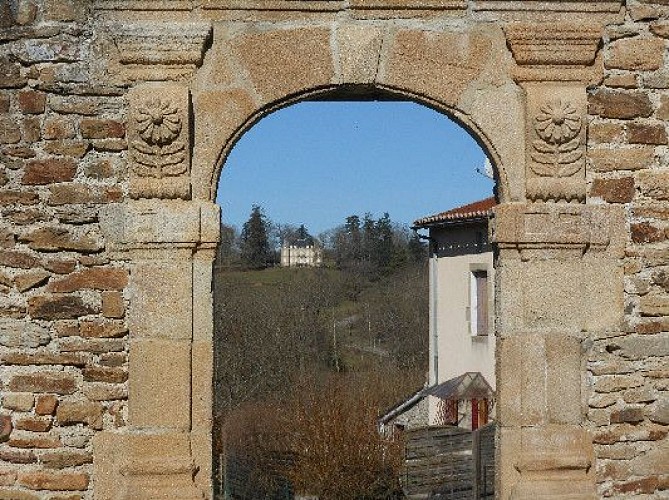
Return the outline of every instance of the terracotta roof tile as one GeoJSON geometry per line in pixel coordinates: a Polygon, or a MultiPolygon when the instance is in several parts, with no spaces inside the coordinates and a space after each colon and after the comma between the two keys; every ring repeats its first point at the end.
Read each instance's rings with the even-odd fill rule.
{"type": "Polygon", "coordinates": [[[493,208],[498,204],[493,196],[485,199],[454,208],[444,212],[424,217],[413,222],[415,227],[419,227],[428,226],[432,224],[457,220],[462,221],[469,219],[473,219],[486,217],[490,217],[493,212],[493,208]]]}

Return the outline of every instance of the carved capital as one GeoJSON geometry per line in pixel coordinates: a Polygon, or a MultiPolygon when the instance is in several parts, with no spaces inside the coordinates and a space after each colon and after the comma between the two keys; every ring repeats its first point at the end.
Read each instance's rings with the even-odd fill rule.
{"type": "Polygon", "coordinates": [[[188,202],[177,200],[137,200],[122,204],[107,205],[100,213],[101,228],[113,251],[123,251],[137,249],[212,246],[218,242],[220,235],[220,208],[213,203],[203,202],[188,202]]]}
{"type": "Polygon", "coordinates": [[[130,110],[128,133],[129,146],[130,194],[131,198],[190,198],[190,128],[189,124],[190,110],[190,102],[188,88],[175,84],[152,83],[139,85],[129,92],[130,110]]]}
{"type": "Polygon", "coordinates": [[[563,66],[589,65],[594,62],[602,34],[602,29],[600,25],[576,23],[563,23],[558,25],[545,23],[538,24],[532,23],[520,22],[506,25],[504,30],[510,47],[516,63],[520,65],[563,66]]]}
{"type": "Polygon", "coordinates": [[[502,248],[533,249],[537,248],[552,249],[576,249],[581,254],[586,251],[595,252],[608,251],[610,257],[622,257],[625,245],[625,236],[624,211],[618,207],[591,205],[580,205],[548,203],[536,203],[534,204],[504,204],[495,209],[495,219],[494,240],[502,248]]]}
{"type": "Polygon", "coordinates": [[[212,32],[211,22],[190,22],[186,23],[153,21],[151,22],[116,22],[107,24],[119,52],[118,59],[122,76],[129,80],[171,80],[190,76],[202,63],[207,42],[212,32]]]}

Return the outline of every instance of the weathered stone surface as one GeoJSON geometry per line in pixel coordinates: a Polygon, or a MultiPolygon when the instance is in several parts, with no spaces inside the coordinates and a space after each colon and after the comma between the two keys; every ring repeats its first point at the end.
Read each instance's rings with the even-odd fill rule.
{"type": "Polygon", "coordinates": [[[0,58],[0,65],[3,69],[3,71],[0,75],[0,88],[19,88],[24,86],[27,82],[27,78],[21,74],[20,65],[15,61],[10,59],[3,54],[0,58]]]}
{"type": "Polygon", "coordinates": [[[115,367],[119,367],[124,366],[127,362],[127,355],[124,353],[109,353],[100,355],[99,360],[99,364],[103,366],[115,367]]]}
{"type": "Polygon", "coordinates": [[[640,298],[640,309],[642,316],[669,316],[669,296],[658,294],[650,294],[640,298]]]}
{"type": "Polygon", "coordinates": [[[40,497],[38,495],[28,492],[24,490],[10,489],[0,487],[0,500],[40,500],[40,497]]]}
{"type": "Polygon", "coordinates": [[[23,320],[19,320],[8,318],[0,318],[0,345],[12,348],[22,347],[31,348],[35,348],[49,344],[50,339],[49,331],[39,325],[33,324],[23,320]]]}
{"type": "Polygon", "coordinates": [[[14,281],[17,288],[21,293],[31,289],[44,285],[48,281],[50,274],[42,270],[35,270],[17,275],[14,281]]]}
{"type": "Polygon", "coordinates": [[[590,196],[599,197],[610,203],[627,203],[631,202],[635,194],[635,185],[633,176],[611,179],[595,179],[591,188],[590,196]]]}
{"type": "Polygon", "coordinates": [[[34,268],[39,266],[39,260],[31,254],[23,252],[8,250],[0,250],[0,265],[14,268],[29,269],[34,268]]]}
{"type": "Polygon", "coordinates": [[[2,397],[2,407],[6,409],[24,412],[30,411],[33,407],[34,403],[34,396],[30,393],[5,393],[2,397]]]}
{"type": "Polygon", "coordinates": [[[53,140],[44,143],[42,147],[47,154],[67,156],[79,159],[83,157],[89,149],[89,145],[86,141],[70,140],[53,140]]]}
{"type": "Polygon", "coordinates": [[[665,233],[663,229],[647,222],[643,222],[639,223],[635,223],[630,226],[631,236],[633,243],[650,243],[659,242],[665,240],[665,233]]]}
{"type": "Polygon", "coordinates": [[[51,282],[47,288],[48,291],[56,293],[63,292],[71,292],[84,289],[107,290],[122,290],[128,285],[128,274],[127,270],[120,268],[93,267],[79,271],[59,280],[51,282]]]}
{"type": "Polygon", "coordinates": [[[64,21],[68,22],[75,21],[81,21],[85,20],[88,8],[87,4],[74,0],[46,0],[44,4],[44,9],[43,16],[46,21],[64,21]]]}
{"type": "Polygon", "coordinates": [[[28,310],[30,315],[35,318],[51,320],[60,319],[72,319],[76,318],[97,312],[95,308],[86,304],[79,296],[65,295],[50,295],[46,296],[37,296],[31,297],[28,301],[28,310]]]}
{"type": "Polygon", "coordinates": [[[113,166],[111,161],[107,159],[101,159],[94,161],[85,167],[85,174],[89,177],[95,179],[106,179],[114,176],[115,170],[113,166]]]}
{"type": "Polygon", "coordinates": [[[92,321],[82,321],[78,333],[81,337],[88,338],[118,338],[127,335],[128,329],[124,323],[120,322],[91,320],[92,321]]]}
{"type": "Polygon", "coordinates": [[[7,365],[20,365],[24,366],[37,365],[52,365],[75,366],[84,366],[88,361],[86,357],[80,354],[72,353],[63,353],[40,352],[36,353],[8,353],[0,355],[0,360],[7,365]]]}
{"type": "MultiPolygon", "coordinates": [[[[16,464],[28,464],[35,463],[37,459],[33,451],[29,450],[13,449],[9,448],[0,449],[0,460],[11,463],[16,464]]],[[[4,498],[1,496],[0,494],[0,498],[4,498]]]]}
{"type": "Polygon", "coordinates": [[[640,173],[638,179],[641,193],[648,197],[663,201],[665,200],[669,200],[669,172],[661,171],[655,172],[651,171],[640,173]]]}
{"type": "Polygon", "coordinates": [[[42,185],[59,182],[65,182],[73,180],[76,170],[76,164],[72,159],[58,158],[53,158],[45,160],[31,160],[26,163],[24,174],[22,181],[24,185],[42,185]]]}
{"type": "Polygon", "coordinates": [[[385,75],[380,75],[379,80],[390,86],[402,89],[407,87],[422,94],[426,94],[445,103],[456,103],[467,85],[481,73],[492,48],[490,38],[480,33],[448,33],[426,32],[418,30],[404,30],[397,33],[389,50],[388,59],[388,69],[385,75]]]}
{"type": "Polygon", "coordinates": [[[639,117],[648,117],[652,115],[653,111],[653,106],[648,95],[646,93],[634,91],[623,91],[601,90],[589,96],[589,113],[600,116],[603,118],[626,119],[631,119],[639,117]]]}
{"type": "Polygon", "coordinates": [[[637,80],[637,76],[634,74],[617,74],[613,75],[608,75],[605,79],[604,83],[607,87],[612,88],[618,88],[633,89],[638,87],[637,80]]]}
{"type": "Polygon", "coordinates": [[[55,395],[43,394],[39,394],[37,398],[35,406],[35,413],[38,415],[52,415],[55,413],[58,403],[58,399],[55,395]]]}
{"type": "Polygon", "coordinates": [[[11,390],[19,392],[41,392],[61,394],[71,394],[75,392],[77,388],[77,384],[73,375],[68,373],[49,371],[42,371],[35,374],[30,374],[14,375],[10,380],[8,386],[11,390]]]}
{"type": "Polygon", "coordinates": [[[627,137],[629,142],[633,144],[639,144],[662,145],[668,144],[669,140],[666,129],[664,124],[648,124],[630,123],[627,129],[627,137]]]}
{"type": "Polygon", "coordinates": [[[623,142],[625,134],[625,129],[623,125],[619,123],[599,122],[594,122],[589,125],[588,130],[588,141],[590,144],[613,143],[619,143],[623,142]]]}
{"type": "Polygon", "coordinates": [[[61,469],[79,466],[92,463],[93,458],[91,453],[83,450],[73,450],[54,451],[48,451],[40,454],[40,464],[44,465],[45,467],[55,469],[61,469]]]}
{"type": "Polygon", "coordinates": [[[85,118],[81,120],[80,126],[82,137],[89,139],[121,138],[125,136],[125,126],[123,123],[113,120],[106,120],[85,118]]]}
{"type": "Polygon", "coordinates": [[[43,261],[44,268],[54,273],[59,274],[68,274],[73,272],[76,268],[76,261],[64,259],[52,258],[43,261]]]}
{"type": "Polygon", "coordinates": [[[251,84],[267,103],[299,91],[306,88],[321,86],[330,83],[334,78],[334,70],[330,46],[330,30],[317,28],[300,28],[294,29],[245,34],[232,41],[235,53],[249,73],[251,84]]]}
{"type": "Polygon", "coordinates": [[[22,112],[28,114],[39,114],[45,112],[46,100],[46,96],[44,93],[30,90],[26,90],[18,93],[18,100],[19,106],[22,112]]]}
{"type": "Polygon", "coordinates": [[[120,292],[110,291],[106,291],[102,293],[102,315],[107,318],[123,318],[125,314],[125,305],[123,296],[120,292]]]}
{"type": "Polygon", "coordinates": [[[19,474],[18,483],[32,490],[45,490],[68,491],[86,490],[89,483],[89,478],[87,474],[81,473],[62,473],[40,472],[27,472],[19,474]]]}
{"type": "Polygon", "coordinates": [[[611,413],[611,423],[635,423],[639,422],[644,421],[643,408],[637,407],[628,407],[620,410],[616,410],[611,413]]]}
{"type": "Polygon", "coordinates": [[[44,227],[35,230],[19,238],[28,243],[29,247],[35,250],[53,252],[64,250],[78,251],[84,253],[97,252],[104,248],[99,240],[87,234],[76,233],[71,231],[65,227],[44,227]]]}
{"type": "Polygon", "coordinates": [[[38,194],[33,192],[12,190],[2,190],[0,193],[0,205],[32,205],[37,203],[39,199],[38,194]]]}
{"type": "Polygon", "coordinates": [[[662,66],[665,52],[665,42],[657,38],[647,38],[643,39],[635,38],[630,38],[617,41],[611,44],[609,55],[606,61],[606,66],[613,69],[634,70],[654,70],[658,69],[662,66]]]}
{"type": "Polygon", "coordinates": [[[31,448],[41,449],[57,448],[61,446],[61,443],[57,436],[51,434],[39,433],[41,434],[25,433],[19,434],[18,432],[14,432],[7,444],[14,448],[33,449],[31,448]]]}
{"type": "Polygon", "coordinates": [[[97,354],[111,352],[118,352],[123,351],[126,347],[125,342],[120,339],[103,339],[91,338],[87,339],[73,338],[65,338],[59,341],[60,350],[67,352],[85,352],[97,354]]]}
{"type": "Polygon", "coordinates": [[[648,168],[656,161],[655,150],[651,147],[642,147],[644,148],[624,149],[601,149],[589,151],[588,159],[593,170],[599,172],[607,172],[621,170],[638,170],[648,168]]]}
{"type": "Polygon", "coordinates": [[[128,391],[125,385],[115,385],[103,383],[88,383],[84,385],[83,390],[84,395],[91,401],[101,401],[124,400],[128,398],[128,391]]]}
{"type": "Polygon", "coordinates": [[[9,439],[13,429],[13,426],[11,416],[7,415],[0,415],[0,443],[4,443],[9,439]]]}
{"type": "Polygon", "coordinates": [[[663,425],[669,425],[669,399],[665,397],[659,400],[653,405],[649,407],[646,412],[646,415],[648,419],[656,423],[663,425]]]}
{"type": "Polygon", "coordinates": [[[24,430],[34,432],[48,432],[51,428],[52,424],[51,420],[47,418],[31,417],[25,417],[17,420],[15,427],[18,430],[24,430]]]}
{"type": "Polygon", "coordinates": [[[46,119],[43,124],[42,129],[42,134],[43,138],[49,140],[56,139],[60,140],[65,139],[73,139],[76,135],[76,130],[74,120],[67,118],[55,116],[46,119]]]}
{"type": "Polygon", "coordinates": [[[669,21],[657,21],[650,24],[650,31],[657,36],[664,38],[669,38],[669,21]]]}
{"type": "Polygon", "coordinates": [[[103,421],[103,407],[100,403],[90,402],[61,402],[56,412],[56,417],[59,424],[63,426],[72,425],[82,423],[87,425],[94,429],[102,429],[103,421]]]}
{"type": "Polygon", "coordinates": [[[48,108],[58,113],[65,114],[94,115],[98,113],[99,108],[95,100],[90,98],[75,96],[64,96],[50,95],[48,102],[48,108]]]}
{"type": "Polygon", "coordinates": [[[21,133],[16,120],[6,117],[0,117],[0,144],[11,144],[18,143],[21,139],[21,133]]]}
{"type": "Polygon", "coordinates": [[[82,372],[85,381],[94,382],[121,383],[125,382],[128,377],[127,373],[124,369],[109,367],[90,366],[85,368],[82,372]]]}

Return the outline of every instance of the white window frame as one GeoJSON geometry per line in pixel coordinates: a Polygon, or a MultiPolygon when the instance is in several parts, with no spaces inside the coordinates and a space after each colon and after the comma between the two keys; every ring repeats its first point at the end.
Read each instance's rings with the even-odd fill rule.
{"type": "Polygon", "coordinates": [[[474,338],[485,338],[489,336],[491,327],[490,309],[491,305],[490,296],[491,277],[489,267],[483,264],[471,264],[468,274],[469,288],[468,306],[466,309],[468,328],[470,336],[474,338]],[[478,327],[478,294],[476,273],[485,272],[487,285],[486,290],[486,300],[488,301],[487,322],[487,328],[485,332],[479,334],[478,327]]]}

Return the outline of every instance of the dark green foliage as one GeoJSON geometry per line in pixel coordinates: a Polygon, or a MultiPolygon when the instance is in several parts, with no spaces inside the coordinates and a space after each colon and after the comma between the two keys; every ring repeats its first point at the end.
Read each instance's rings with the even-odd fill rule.
{"type": "Polygon", "coordinates": [[[340,269],[369,280],[375,280],[381,276],[388,275],[410,262],[417,262],[424,261],[427,257],[424,246],[415,236],[411,237],[407,228],[392,222],[388,212],[375,221],[370,213],[366,213],[361,220],[359,216],[353,215],[346,218],[345,224],[335,229],[330,237],[330,250],[334,256],[336,266],[340,269]]]}
{"type": "Polygon", "coordinates": [[[217,249],[216,262],[216,267],[231,268],[239,265],[240,258],[239,245],[239,235],[235,227],[223,224],[221,226],[221,238],[217,249]]]}
{"type": "Polygon", "coordinates": [[[269,229],[270,225],[264,213],[259,205],[253,205],[251,213],[249,218],[243,227],[241,235],[241,258],[244,265],[250,269],[264,269],[274,260],[273,253],[269,243],[269,229]]]}

